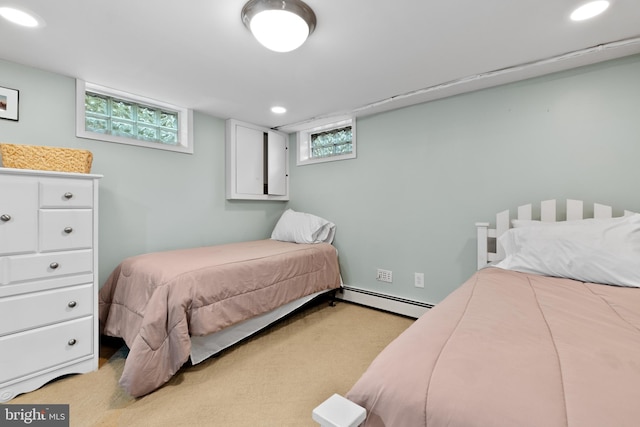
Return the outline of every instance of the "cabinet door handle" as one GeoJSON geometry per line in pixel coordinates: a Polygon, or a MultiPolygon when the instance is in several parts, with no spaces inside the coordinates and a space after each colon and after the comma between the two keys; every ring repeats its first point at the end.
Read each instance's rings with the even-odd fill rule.
{"type": "Polygon", "coordinates": [[[77,302],[75,301],[71,301],[68,303],[68,307],[73,308],[75,308],[77,306],[77,302]]]}
{"type": "Polygon", "coordinates": [[[66,198],[68,200],[72,198],[73,197],[73,193],[69,192],[67,192],[64,194],[64,198],[66,198]]]}
{"type": "Polygon", "coordinates": [[[52,262],[49,267],[54,270],[58,268],[59,266],[60,265],[56,262],[52,262]]]}
{"type": "Polygon", "coordinates": [[[68,342],[68,345],[71,346],[75,345],[77,343],[76,339],[72,339],[74,338],[70,339],[68,342]]]}
{"type": "Polygon", "coordinates": [[[7,222],[11,220],[11,216],[7,214],[4,214],[0,216],[0,220],[4,221],[2,222],[7,222]]]}
{"type": "Polygon", "coordinates": [[[72,227],[65,227],[64,230],[64,232],[68,234],[72,233],[73,229],[72,227]]]}

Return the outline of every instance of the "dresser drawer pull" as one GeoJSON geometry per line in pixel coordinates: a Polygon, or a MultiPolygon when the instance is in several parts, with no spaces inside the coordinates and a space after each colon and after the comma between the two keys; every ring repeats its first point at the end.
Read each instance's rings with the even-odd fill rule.
{"type": "Polygon", "coordinates": [[[66,192],[64,195],[64,199],[65,198],[68,200],[72,198],[73,196],[74,195],[70,192],[66,192]]]}
{"type": "Polygon", "coordinates": [[[77,343],[76,339],[72,339],[74,338],[70,339],[68,342],[68,345],[71,346],[75,345],[77,343]]]}
{"type": "Polygon", "coordinates": [[[4,214],[0,216],[0,220],[4,221],[2,222],[7,222],[11,220],[11,216],[7,214],[4,214]]]}
{"type": "Polygon", "coordinates": [[[68,234],[72,233],[73,229],[72,227],[65,227],[64,230],[64,232],[68,234]]]}
{"type": "Polygon", "coordinates": [[[52,262],[49,267],[54,270],[58,268],[59,266],[60,265],[56,262],[52,262]]]}
{"type": "Polygon", "coordinates": [[[73,308],[75,308],[77,306],[77,302],[75,301],[71,301],[68,303],[68,307],[73,308]]]}

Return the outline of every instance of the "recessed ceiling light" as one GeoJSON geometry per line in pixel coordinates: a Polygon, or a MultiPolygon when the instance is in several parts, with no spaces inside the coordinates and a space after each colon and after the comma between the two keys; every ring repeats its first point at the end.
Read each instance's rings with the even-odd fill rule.
{"type": "Polygon", "coordinates": [[[43,21],[39,19],[32,13],[22,10],[10,7],[0,7],[0,16],[11,22],[21,26],[30,27],[37,27],[43,25],[43,21]]]}
{"type": "Polygon", "coordinates": [[[585,4],[579,7],[573,11],[570,17],[573,21],[580,21],[589,19],[594,17],[600,14],[606,10],[609,6],[610,2],[606,0],[597,0],[585,4]]]}
{"type": "Polygon", "coordinates": [[[286,108],[279,106],[275,106],[271,108],[271,111],[276,114],[283,114],[287,111],[286,108]]]}

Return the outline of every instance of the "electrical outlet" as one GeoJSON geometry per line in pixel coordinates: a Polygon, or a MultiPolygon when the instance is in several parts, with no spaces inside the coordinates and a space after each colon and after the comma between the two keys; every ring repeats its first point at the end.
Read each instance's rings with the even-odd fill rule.
{"type": "Polygon", "coordinates": [[[392,283],[392,271],[389,270],[377,269],[377,273],[376,280],[389,283],[392,283]]]}
{"type": "Polygon", "coordinates": [[[422,288],[424,288],[424,273],[414,273],[414,283],[415,287],[422,288]]]}

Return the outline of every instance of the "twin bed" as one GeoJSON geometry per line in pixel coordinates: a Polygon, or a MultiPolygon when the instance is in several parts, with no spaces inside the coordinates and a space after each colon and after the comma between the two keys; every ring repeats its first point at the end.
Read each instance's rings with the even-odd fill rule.
{"type": "Polygon", "coordinates": [[[122,338],[130,349],[119,384],[131,395],[137,397],[150,393],[165,383],[189,360],[195,364],[254,333],[320,295],[340,288],[341,282],[336,249],[331,244],[335,230],[334,224],[313,215],[287,210],[278,221],[270,239],[146,254],[127,258],[116,267],[98,293],[101,334],[122,338]]]}
{"type": "Polygon", "coordinates": [[[577,426],[640,426],[640,219],[640,215],[627,212],[621,217],[613,218],[611,207],[594,205],[594,218],[582,220],[583,202],[571,200],[567,202],[566,221],[556,222],[556,201],[542,202],[539,221],[533,221],[531,205],[518,208],[518,219],[511,221],[508,210],[498,214],[495,229],[489,229],[489,223],[478,223],[478,271],[465,283],[413,324],[381,353],[347,394],[348,399],[366,409],[365,426],[457,427],[488,426],[577,426]]]}

